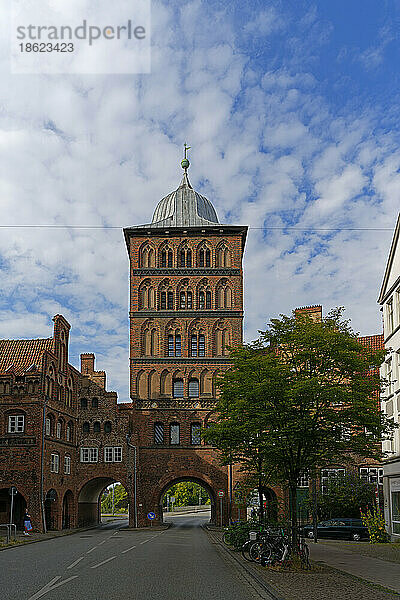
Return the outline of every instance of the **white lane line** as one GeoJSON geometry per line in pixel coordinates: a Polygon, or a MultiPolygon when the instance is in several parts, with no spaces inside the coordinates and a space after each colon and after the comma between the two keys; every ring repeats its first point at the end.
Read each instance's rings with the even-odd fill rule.
{"type": "Polygon", "coordinates": [[[97,568],[107,563],[116,558],[116,556],[113,556],[95,565],[91,566],[92,570],[93,569],[97,568]]]}
{"type": "Polygon", "coordinates": [[[94,546],[94,547],[90,549],[85,553],[88,554],[89,554],[95,550],[98,546],[94,546]]]}
{"type": "Polygon", "coordinates": [[[36,600],[46,594],[54,585],[60,578],[61,580],[61,576],[57,576],[54,578],[49,582],[35,594],[28,599],[30,600],[36,600]]]}
{"type": "Polygon", "coordinates": [[[141,544],[141,545],[146,543],[150,541],[152,538],[150,538],[145,540],[139,543],[141,544]]]}
{"type": "Polygon", "coordinates": [[[66,568],[68,569],[72,569],[75,566],[81,561],[85,558],[82,556],[81,556],[70,565],[66,568]]]}
{"type": "Polygon", "coordinates": [[[121,552],[121,554],[127,553],[129,551],[137,547],[135,546],[137,545],[133,546],[121,552]]]}
{"type": "Polygon", "coordinates": [[[101,541],[98,545],[98,546],[102,545],[107,541],[105,540],[101,541]]]}

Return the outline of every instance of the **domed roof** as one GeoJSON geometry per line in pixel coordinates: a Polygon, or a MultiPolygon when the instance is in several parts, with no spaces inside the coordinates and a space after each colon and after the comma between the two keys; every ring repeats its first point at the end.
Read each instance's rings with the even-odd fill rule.
{"type": "Polygon", "coordinates": [[[176,190],[170,193],[159,202],[154,212],[152,222],[148,227],[184,227],[211,226],[219,222],[216,212],[211,202],[205,197],[196,192],[192,187],[189,181],[186,170],[179,186],[176,190]]]}

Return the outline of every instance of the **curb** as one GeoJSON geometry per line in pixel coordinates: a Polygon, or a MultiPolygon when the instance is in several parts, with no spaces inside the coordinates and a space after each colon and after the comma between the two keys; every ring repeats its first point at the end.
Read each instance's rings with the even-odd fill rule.
{"type": "Polygon", "coordinates": [[[246,577],[248,583],[253,583],[254,588],[254,581],[264,594],[265,595],[260,595],[260,589],[256,589],[260,596],[268,600],[286,600],[281,596],[279,596],[277,591],[260,576],[251,566],[246,564],[237,557],[234,552],[229,549],[220,541],[216,539],[209,529],[205,525],[203,528],[207,534],[212,540],[213,544],[217,547],[217,551],[229,557],[229,560],[232,566],[234,566],[236,570],[242,571],[242,576],[244,572],[249,577],[246,577]],[[251,582],[248,581],[250,577],[251,582]]]}

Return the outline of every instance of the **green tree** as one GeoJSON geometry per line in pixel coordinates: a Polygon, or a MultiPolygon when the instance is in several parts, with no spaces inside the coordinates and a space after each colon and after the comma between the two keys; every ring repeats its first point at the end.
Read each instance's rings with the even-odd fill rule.
{"type": "Polygon", "coordinates": [[[210,502],[209,496],[205,489],[197,483],[189,481],[185,481],[172,485],[164,496],[164,504],[167,504],[166,496],[175,496],[175,506],[194,506],[199,504],[199,498],[200,496],[203,504],[209,504],[210,502]]]}
{"type": "MultiPolygon", "coordinates": [[[[128,507],[128,496],[126,491],[124,487],[119,483],[117,483],[114,488],[114,508],[115,512],[123,511],[124,513],[128,507]]],[[[101,513],[112,513],[112,486],[108,487],[103,494],[101,501],[101,513]]]]}
{"type": "MultiPolygon", "coordinates": [[[[320,492],[317,496],[318,515],[320,519],[328,519],[334,517],[338,517],[361,518],[360,509],[364,511],[369,507],[373,507],[375,503],[375,492],[376,486],[370,483],[364,481],[355,473],[350,473],[342,476],[340,475],[330,478],[324,493],[320,492]]],[[[311,501],[309,498],[306,503],[308,509],[311,510],[311,501]]]]}
{"type": "Polygon", "coordinates": [[[315,322],[305,315],[282,316],[271,321],[256,343],[238,348],[230,354],[234,365],[220,380],[221,395],[217,407],[217,422],[204,433],[205,438],[221,449],[222,463],[227,464],[232,460],[242,463],[242,468],[257,476],[261,495],[262,478],[289,486],[289,509],[293,535],[296,540],[297,509],[296,504],[297,483],[301,474],[339,460],[352,461],[356,455],[379,458],[381,436],[389,431],[390,425],[378,408],[377,395],[380,389],[379,377],[376,372],[383,359],[383,353],[361,345],[348,322],[342,319],[342,309],[335,309],[319,322],[315,322]]]}

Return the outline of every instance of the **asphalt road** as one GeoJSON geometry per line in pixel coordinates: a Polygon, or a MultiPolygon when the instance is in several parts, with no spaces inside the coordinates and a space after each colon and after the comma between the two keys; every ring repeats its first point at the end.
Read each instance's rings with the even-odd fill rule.
{"type": "Polygon", "coordinates": [[[209,539],[200,526],[209,520],[207,515],[186,514],[168,517],[174,523],[170,529],[161,531],[120,531],[125,522],[106,525],[97,529],[41,542],[13,548],[0,552],[0,596],[2,600],[72,600],[226,600],[253,600],[258,597],[240,576],[232,565],[209,539]]]}

